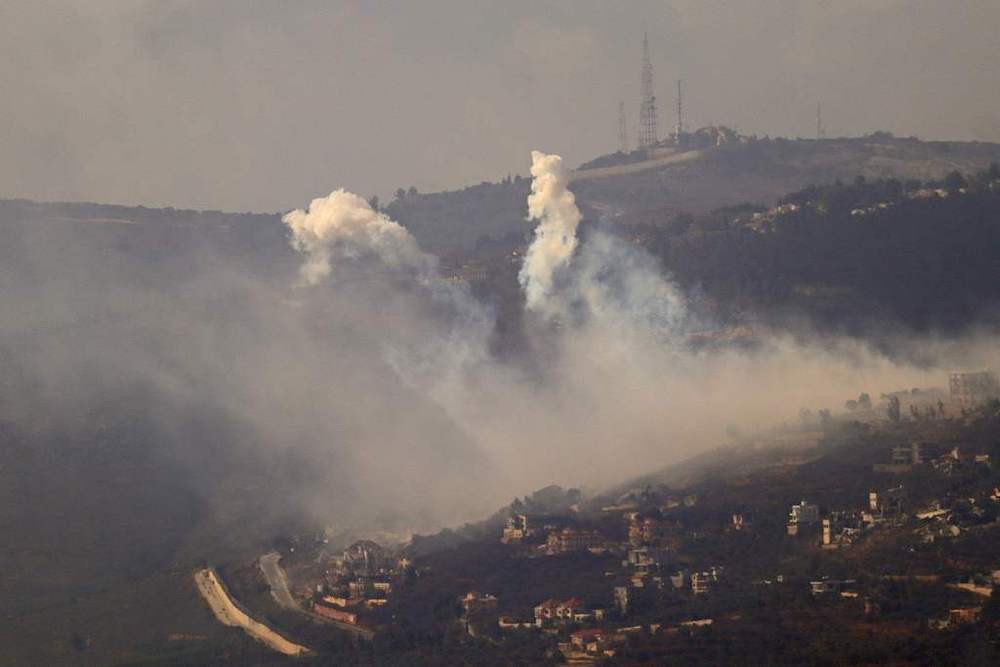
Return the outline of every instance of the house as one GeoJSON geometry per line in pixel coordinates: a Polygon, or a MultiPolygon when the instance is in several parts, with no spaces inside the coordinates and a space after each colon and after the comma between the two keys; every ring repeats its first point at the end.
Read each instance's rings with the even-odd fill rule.
{"type": "Polygon", "coordinates": [[[536,622],[531,620],[520,619],[510,616],[500,616],[498,620],[498,627],[501,629],[528,629],[536,627],[536,622]]]}
{"type": "Polygon", "coordinates": [[[575,616],[586,611],[583,601],[578,598],[570,598],[563,601],[558,601],[554,599],[548,599],[534,608],[536,627],[565,624],[573,621],[575,616]]]}
{"type": "Polygon", "coordinates": [[[622,631],[612,632],[597,628],[586,628],[571,633],[570,641],[559,645],[560,650],[569,662],[585,661],[590,662],[594,659],[590,656],[606,656],[610,657],[614,655],[613,646],[626,642],[626,636],[622,631]]]}
{"type": "Polygon", "coordinates": [[[596,653],[599,645],[604,643],[607,633],[603,629],[597,628],[588,628],[575,631],[570,635],[570,642],[573,647],[590,652],[596,653]]]}
{"type": "Polygon", "coordinates": [[[360,600],[345,598],[347,597],[329,595],[322,598],[323,602],[329,605],[342,608],[345,608],[356,602],[360,600]]]}
{"type": "Polygon", "coordinates": [[[314,602],[313,608],[313,612],[318,615],[336,621],[356,625],[357,623],[357,616],[354,612],[349,612],[319,604],[314,602]]]}
{"type": "Polygon", "coordinates": [[[503,530],[501,538],[501,542],[505,544],[520,544],[527,537],[531,534],[529,528],[527,515],[522,514],[516,514],[508,518],[506,526],[503,530]]]}
{"type": "Polygon", "coordinates": [[[496,619],[497,599],[494,595],[482,594],[476,591],[470,591],[459,599],[463,609],[461,620],[467,632],[472,636],[477,636],[479,632],[490,624],[496,619]]]}
{"type": "Polygon", "coordinates": [[[720,580],[723,570],[721,567],[711,567],[709,570],[693,573],[690,578],[692,591],[696,595],[705,594],[709,592],[714,584],[720,580]]]}
{"type": "Polygon", "coordinates": [[[371,576],[381,572],[385,572],[391,569],[392,560],[385,549],[371,540],[363,540],[355,543],[346,549],[336,563],[337,568],[346,573],[371,576]]]}
{"type": "Polygon", "coordinates": [[[711,590],[711,580],[707,574],[708,573],[697,572],[691,575],[691,581],[692,591],[695,595],[706,594],[711,590]]]}
{"type": "Polygon", "coordinates": [[[793,536],[799,534],[802,528],[814,525],[819,521],[819,507],[804,500],[802,500],[799,504],[791,505],[787,527],[787,534],[793,536]]]}
{"type": "Polygon", "coordinates": [[[834,580],[823,578],[823,579],[810,582],[810,590],[813,595],[819,595],[833,593],[840,593],[851,588],[856,584],[856,580],[834,580]]]}
{"type": "Polygon", "coordinates": [[[877,490],[871,490],[869,493],[869,510],[874,513],[889,514],[897,514],[901,511],[903,502],[904,490],[902,485],[900,485],[881,492],[877,490]]]}
{"type": "Polygon", "coordinates": [[[882,514],[864,512],[860,514],[850,511],[837,511],[822,520],[822,536],[821,543],[824,548],[831,549],[848,546],[861,536],[865,523],[876,520],[882,521],[882,514]]]}
{"type": "Polygon", "coordinates": [[[953,626],[958,625],[962,625],[974,623],[979,620],[981,613],[981,607],[966,607],[964,608],[955,608],[949,610],[949,624],[953,626]]]}
{"type": "Polygon", "coordinates": [[[473,616],[481,614],[488,614],[496,611],[498,602],[496,597],[492,595],[480,593],[476,591],[470,591],[460,599],[464,611],[466,616],[473,616]]]}
{"type": "Polygon", "coordinates": [[[614,589],[615,604],[620,614],[624,616],[628,613],[630,597],[628,586],[616,586],[614,589]]]}
{"type": "Polygon", "coordinates": [[[663,537],[665,531],[661,520],[653,517],[640,517],[633,513],[630,518],[629,524],[628,535],[629,542],[633,547],[638,547],[655,544],[659,539],[663,537]]]}
{"type": "Polygon", "coordinates": [[[546,541],[546,552],[551,555],[584,550],[598,547],[603,541],[600,535],[594,531],[568,527],[550,533],[546,541]]]}
{"type": "Polygon", "coordinates": [[[909,445],[902,445],[891,448],[891,463],[894,465],[906,465],[908,464],[915,465],[923,463],[925,459],[925,449],[923,444],[918,442],[914,442],[909,445]]]}
{"type": "Polygon", "coordinates": [[[664,549],[660,549],[643,546],[643,547],[629,549],[623,565],[634,569],[647,571],[660,569],[668,559],[668,551],[664,549]]]}

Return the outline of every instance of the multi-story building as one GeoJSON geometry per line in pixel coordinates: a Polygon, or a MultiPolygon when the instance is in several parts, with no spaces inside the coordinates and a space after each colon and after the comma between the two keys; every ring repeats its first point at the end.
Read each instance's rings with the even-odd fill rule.
{"type": "Polygon", "coordinates": [[[799,503],[791,506],[787,527],[787,531],[789,535],[797,535],[803,527],[811,526],[819,521],[819,507],[804,500],[799,503]]]}
{"type": "Polygon", "coordinates": [[[548,536],[546,543],[546,549],[549,554],[566,553],[583,550],[599,546],[603,541],[600,535],[595,531],[572,528],[564,528],[564,529],[551,532],[548,536]]]}
{"type": "Polygon", "coordinates": [[[572,622],[578,614],[586,613],[583,601],[578,598],[570,598],[563,601],[548,599],[534,608],[534,613],[537,627],[542,627],[550,625],[559,625],[572,622]]]}
{"type": "Polygon", "coordinates": [[[706,594],[710,591],[713,585],[719,581],[722,575],[722,567],[713,567],[705,571],[696,572],[691,575],[691,583],[692,591],[695,595],[706,594]]]}
{"type": "Polygon", "coordinates": [[[517,514],[508,518],[506,527],[502,531],[501,542],[505,544],[519,544],[530,535],[528,520],[527,516],[523,514],[517,514]]]}

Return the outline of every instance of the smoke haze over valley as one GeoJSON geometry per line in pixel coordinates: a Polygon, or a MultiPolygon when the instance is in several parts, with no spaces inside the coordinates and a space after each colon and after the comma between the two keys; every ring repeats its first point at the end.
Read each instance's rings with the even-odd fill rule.
{"type": "MultiPolygon", "coordinates": [[[[321,544],[314,564],[361,537],[401,546],[415,536],[477,524],[513,500],[552,485],[581,490],[572,508],[725,447],[744,454],[768,437],[829,434],[842,422],[866,435],[901,424],[898,396],[933,396],[943,422],[949,372],[1000,369],[1000,143],[995,60],[1000,12],[987,3],[746,3],[484,3],[473,9],[461,3],[68,3],[7,3],[0,13],[0,143],[0,277],[0,523],[7,545],[0,553],[0,612],[11,622],[0,636],[0,664],[127,664],[147,659],[257,663],[267,652],[232,630],[190,573],[253,560],[276,548],[288,560],[305,535],[321,544]],[[656,140],[637,146],[631,102],[619,152],[611,149],[617,100],[638,98],[641,30],[652,42],[662,121],[656,140]],[[684,77],[696,106],[669,131],[674,79],[684,77]],[[239,213],[154,207],[172,204],[263,212],[239,213]],[[191,641],[208,647],[174,655],[164,646],[191,641]],[[815,104],[820,97],[832,133],[829,139],[815,104]]],[[[263,620],[287,633],[293,624],[272,609],[263,620]]],[[[331,593],[312,580],[287,595],[331,593]]],[[[445,568],[419,563],[412,571],[437,578],[445,568]]],[[[947,419],[973,419],[965,404],[947,419]]],[[[261,590],[281,602],[270,577],[261,590]]]]}

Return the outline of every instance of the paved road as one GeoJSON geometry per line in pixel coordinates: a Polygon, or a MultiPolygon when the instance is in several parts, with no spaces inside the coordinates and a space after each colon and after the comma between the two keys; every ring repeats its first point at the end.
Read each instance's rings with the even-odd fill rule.
{"type": "Polygon", "coordinates": [[[276,552],[270,552],[259,559],[260,567],[271,590],[272,596],[282,607],[305,614],[316,620],[339,628],[370,640],[375,635],[371,629],[330,619],[313,613],[297,604],[290,591],[286,574],[280,564],[280,554],[276,552]]]}
{"type": "Polygon", "coordinates": [[[228,594],[212,568],[198,570],[194,576],[199,591],[218,620],[225,625],[240,627],[251,636],[277,651],[286,655],[297,656],[311,654],[310,649],[285,638],[266,625],[254,619],[242,610],[228,594]]]}
{"type": "Polygon", "coordinates": [[[279,563],[281,557],[279,553],[272,551],[260,558],[260,567],[271,590],[272,595],[279,605],[287,609],[298,611],[304,611],[295,601],[290,591],[286,575],[279,563]]]}

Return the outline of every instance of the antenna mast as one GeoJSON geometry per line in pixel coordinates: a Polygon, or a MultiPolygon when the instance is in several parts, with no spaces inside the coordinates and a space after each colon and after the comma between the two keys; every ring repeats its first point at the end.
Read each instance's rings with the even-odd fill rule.
{"type": "Polygon", "coordinates": [[[628,143],[627,122],[625,112],[625,105],[623,101],[619,101],[619,107],[618,130],[618,140],[619,152],[624,153],[628,153],[628,143]]]}
{"type": "Polygon", "coordinates": [[[675,131],[675,137],[679,140],[683,131],[683,107],[682,82],[679,78],[677,81],[677,119],[675,131]]]}
{"type": "Polygon", "coordinates": [[[657,142],[657,119],[653,80],[653,70],[650,58],[648,40],[648,36],[644,34],[642,53],[642,60],[640,81],[641,85],[640,114],[640,126],[638,144],[640,148],[646,148],[654,146],[657,142]]]}

